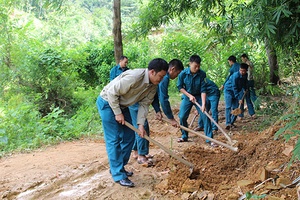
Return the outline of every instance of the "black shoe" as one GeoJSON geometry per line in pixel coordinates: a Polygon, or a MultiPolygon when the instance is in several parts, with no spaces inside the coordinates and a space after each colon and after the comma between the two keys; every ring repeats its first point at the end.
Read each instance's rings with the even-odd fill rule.
{"type": "Polygon", "coordinates": [[[130,187],[134,187],[135,186],[133,182],[127,178],[123,179],[119,181],[118,181],[121,186],[130,187]]]}
{"type": "Polygon", "coordinates": [[[129,177],[133,176],[134,173],[130,171],[127,171],[125,170],[126,175],[129,177]]]}
{"type": "MultiPolygon", "coordinates": [[[[133,176],[134,173],[129,171],[124,170],[126,174],[126,176],[130,177],[133,176]]],[[[110,175],[111,174],[111,170],[109,170],[110,175]]]]}

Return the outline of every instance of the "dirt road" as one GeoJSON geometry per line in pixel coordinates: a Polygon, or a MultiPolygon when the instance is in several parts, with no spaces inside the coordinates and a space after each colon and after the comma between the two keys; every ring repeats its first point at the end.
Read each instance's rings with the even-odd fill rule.
{"type": "MultiPolygon", "coordinates": [[[[99,140],[95,141],[82,139],[78,141],[62,143],[58,145],[44,148],[28,153],[20,153],[1,158],[0,163],[0,198],[5,199],[109,199],[119,200],[153,199],[237,199],[247,192],[252,190],[261,183],[263,178],[269,178],[273,179],[255,189],[255,194],[260,195],[267,194],[266,198],[274,197],[285,200],[292,200],[297,199],[296,188],[283,188],[282,185],[290,183],[300,175],[299,170],[300,164],[296,163],[288,167],[288,163],[291,155],[288,150],[294,144],[295,140],[291,140],[288,144],[273,139],[273,135],[279,127],[272,127],[260,133],[252,130],[264,119],[260,118],[252,120],[248,117],[242,122],[237,122],[238,128],[229,133],[232,138],[238,141],[239,152],[234,152],[222,147],[212,148],[205,144],[202,138],[191,134],[190,142],[184,143],[176,143],[177,138],[181,135],[180,130],[172,127],[166,123],[158,122],[150,115],[151,137],[158,141],[195,165],[195,169],[200,173],[193,179],[188,178],[188,167],[169,157],[163,150],[151,145],[150,153],[154,155],[155,167],[146,168],[138,164],[133,158],[127,166],[127,170],[133,171],[135,175],[130,179],[136,184],[136,188],[126,188],[114,183],[110,175],[104,141],[99,140]]],[[[226,143],[226,140],[222,134],[218,134],[214,138],[226,143]]],[[[224,118],[220,117],[220,123],[224,128],[224,118]]],[[[194,117],[191,113],[189,121],[194,117]]]]}

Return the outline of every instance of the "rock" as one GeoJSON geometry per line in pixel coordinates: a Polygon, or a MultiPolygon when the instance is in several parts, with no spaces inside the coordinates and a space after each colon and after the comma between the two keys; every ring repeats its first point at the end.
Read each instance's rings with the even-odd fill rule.
{"type": "Polygon", "coordinates": [[[239,180],[241,181],[237,181],[237,185],[241,187],[243,186],[247,186],[253,184],[254,182],[250,180],[239,180]]]}
{"type": "Polygon", "coordinates": [[[218,190],[228,190],[232,188],[232,186],[228,185],[220,185],[218,190]]]}
{"type": "Polygon", "coordinates": [[[293,146],[287,145],[286,146],[286,147],[284,151],[282,153],[287,156],[289,157],[294,148],[293,146]]]}
{"type": "Polygon", "coordinates": [[[273,170],[278,168],[278,164],[273,161],[272,161],[270,162],[269,162],[265,168],[267,171],[273,171],[273,170]]]}
{"type": "Polygon", "coordinates": [[[168,189],[168,179],[165,179],[156,185],[156,189],[163,191],[164,191],[168,189]]]}
{"type": "Polygon", "coordinates": [[[267,196],[266,199],[269,200],[284,200],[284,199],[277,197],[271,196],[267,196]]]}
{"type": "Polygon", "coordinates": [[[190,195],[190,193],[184,193],[181,195],[181,199],[184,200],[188,200],[190,195]]]}
{"type": "Polygon", "coordinates": [[[270,190],[277,190],[281,188],[281,186],[273,185],[274,184],[269,184],[265,186],[265,189],[270,190]]]}
{"type": "Polygon", "coordinates": [[[198,180],[199,181],[195,180],[187,179],[186,180],[183,184],[181,188],[181,192],[183,193],[190,192],[188,193],[193,193],[193,192],[198,190],[199,189],[202,182],[198,180]]]}
{"type": "Polygon", "coordinates": [[[209,193],[206,200],[213,200],[214,198],[214,194],[213,193],[209,193]]]}
{"type": "Polygon", "coordinates": [[[264,181],[269,178],[269,173],[266,169],[265,167],[261,167],[256,171],[256,175],[258,178],[258,180],[263,181],[264,181]]]}
{"type": "Polygon", "coordinates": [[[209,191],[202,191],[202,192],[197,194],[197,197],[200,199],[198,200],[202,200],[206,199],[207,195],[208,196],[209,191]]]}
{"type": "Polygon", "coordinates": [[[227,198],[227,200],[237,200],[240,196],[237,194],[230,194],[227,198]]]}
{"type": "Polygon", "coordinates": [[[285,186],[291,183],[290,179],[285,177],[279,177],[276,181],[276,185],[279,186],[285,186]]]}

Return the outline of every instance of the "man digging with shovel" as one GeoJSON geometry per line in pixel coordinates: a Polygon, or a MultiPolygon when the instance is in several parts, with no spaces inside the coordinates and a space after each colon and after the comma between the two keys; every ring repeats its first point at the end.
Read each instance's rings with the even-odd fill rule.
{"type": "Polygon", "coordinates": [[[96,104],[102,121],[102,125],[104,132],[104,136],[107,154],[110,168],[110,172],[114,181],[119,183],[121,186],[134,187],[135,185],[128,177],[134,174],[125,170],[125,166],[128,162],[131,152],[135,137],[134,131],[126,126],[124,126],[126,121],[132,124],[132,121],[128,107],[138,102],[139,102],[138,116],[138,120],[137,122],[140,136],[143,137],[147,134],[144,128],[144,123],[149,110],[149,106],[153,100],[157,90],[157,86],[166,74],[168,69],[168,63],[164,60],[160,58],[151,60],[147,69],[142,69],[128,70],[119,75],[104,87],[97,99],[96,104]]]}
{"type": "MultiPolygon", "coordinates": [[[[196,55],[192,55],[190,58],[189,67],[184,70],[179,74],[178,79],[177,86],[178,90],[182,93],[182,99],[178,116],[179,116],[180,120],[180,125],[185,126],[183,127],[188,127],[187,122],[188,117],[190,113],[192,106],[196,106],[196,110],[197,109],[201,116],[200,116],[204,123],[204,132],[207,137],[213,138],[213,134],[210,120],[203,112],[208,109],[206,103],[206,92],[207,92],[206,73],[200,69],[201,61],[200,56],[196,55]],[[195,104],[196,102],[201,105],[201,109],[195,104]]],[[[178,142],[188,142],[188,131],[184,130],[181,130],[182,134],[182,137],[178,139],[178,142]]],[[[217,145],[216,144],[206,139],[206,143],[213,147],[217,145]]]]}
{"type": "Polygon", "coordinates": [[[244,92],[247,91],[248,82],[247,78],[247,74],[248,66],[246,63],[242,63],[241,62],[239,71],[232,74],[224,86],[225,109],[226,127],[227,130],[231,130],[230,129],[235,127],[234,123],[237,117],[236,115],[232,114],[232,110],[233,110],[239,107],[239,103],[242,107],[244,103],[244,92]]]}

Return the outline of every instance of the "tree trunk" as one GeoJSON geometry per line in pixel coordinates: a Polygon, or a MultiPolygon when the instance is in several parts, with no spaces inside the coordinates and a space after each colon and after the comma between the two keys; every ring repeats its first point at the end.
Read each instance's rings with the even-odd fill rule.
{"type": "Polygon", "coordinates": [[[279,83],[280,80],[279,75],[279,67],[278,65],[276,51],[273,46],[269,44],[268,39],[266,42],[266,51],[268,58],[268,62],[270,69],[270,82],[274,85],[280,84],[279,83]]]}
{"type": "Polygon", "coordinates": [[[122,33],[121,35],[121,13],[120,9],[121,5],[121,0],[114,0],[113,3],[113,10],[114,14],[113,19],[113,28],[114,46],[114,54],[116,62],[117,63],[118,63],[120,58],[123,54],[122,33]]]}

